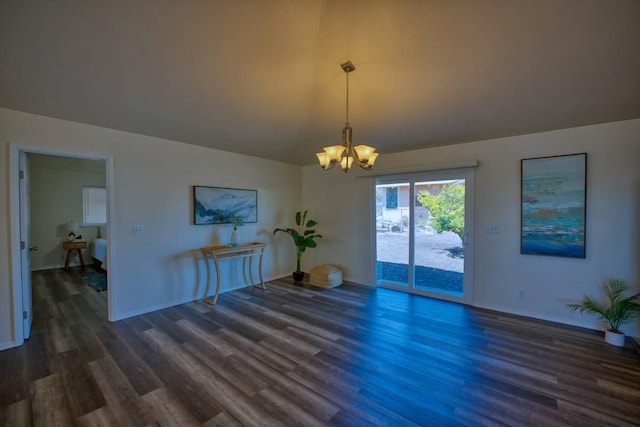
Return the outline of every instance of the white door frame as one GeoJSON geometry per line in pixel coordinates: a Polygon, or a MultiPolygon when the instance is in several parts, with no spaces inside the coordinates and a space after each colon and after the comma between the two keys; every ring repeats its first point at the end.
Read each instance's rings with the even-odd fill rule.
{"type": "Polygon", "coordinates": [[[29,185],[30,177],[29,159],[26,152],[19,152],[19,169],[22,173],[19,176],[19,207],[21,221],[20,222],[20,266],[22,286],[22,296],[23,338],[27,339],[30,335],[33,317],[31,273],[31,248],[32,248],[30,236],[30,187],[29,185]]]}
{"type": "MultiPolygon", "coordinates": [[[[415,171],[384,176],[374,180],[372,190],[375,194],[376,185],[381,182],[393,182],[406,181],[410,183],[410,193],[409,202],[412,206],[415,195],[413,193],[413,183],[417,180],[429,180],[450,179],[457,176],[466,178],[465,195],[465,230],[463,244],[465,248],[464,287],[462,297],[455,297],[446,294],[417,289],[409,285],[413,279],[411,270],[409,273],[409,283],[407,287],[390,285],[377,285],[376,263],[377,255],[375,212],[373,215],[372,228],[374,235],[372,240],[373,252],[372,275],[377,286],[400,290],[404,292],[426,296],[470,305],[474,305],[474,287],[473,283],[474,273],[474,223],[475,219],[474,206],[475,198],[474,193],[475,167],[465,167],[463,168],[440,168],[436,170],[415,171]]],[[[414,258],[414,245],[413,234],[410,232],[409,253],[409,261],[412,265],[414,258]]],[[[410,224],[414,224],[414,210],[413,207],[410,211],[410,224]]],[[[375,204],[373,210],[375,211],[375,204]]]]}
{"type": "Polygon", "coordinates": [[[108,299],[108,317],[111,322],[115,319],[116,308],[115,303],[116,292],[113,281],[115,265],[113,256],[115,244],[114,238],[115,232],[112,219],[115,213],[114,198],[114,169],[112,156],[94,155],[84,153],[52,150],[48,150],[38,147],[10,144],[9,149],[9,182],[10,190],[9,211],[11,265],[11,285],[13,300],[12,308],[13,328],[13,347],[19,346],[24,343],[24,338],[22,312],[22,301],[23,293],[21,273],[20,224],[19,193],[19,160],[20,152],[31,153],[105,161],[107,192],[107,213],[108,237],[107,258],[109,262],[108,287],[107,291],[108,299]]]}

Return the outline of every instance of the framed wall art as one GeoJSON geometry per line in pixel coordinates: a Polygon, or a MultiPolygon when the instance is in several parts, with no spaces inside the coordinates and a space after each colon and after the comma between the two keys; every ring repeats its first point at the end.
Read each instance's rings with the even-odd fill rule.
{"type": "Polygon", "coordinates": [[[586,224],[586,197],[587,153],[527,159],[521,160],[521,254],[544,255],[579,258],[585,258],[586,224]]]}
{"type": "Polygon", "coordinates": [[[232,223],[232,216],[240,217],[244,223],[253,223],[257,222],[257,190],[250,190],[214,187],[198,186],[193,186],[193,210],[194,218],[193,220],[195,225],[213,224],[223,224],[232,223]]]}

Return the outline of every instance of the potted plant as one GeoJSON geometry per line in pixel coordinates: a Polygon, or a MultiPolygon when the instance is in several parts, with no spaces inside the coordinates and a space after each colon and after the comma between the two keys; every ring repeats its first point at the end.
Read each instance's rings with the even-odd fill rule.
{"type": "Polygon", "coordinates": [[[238,233],[237,228],[244,225],[242,217],[239,216],[234,213],[233,212],[230,216],[231,224],[232,224],[233,230],[231,234],[231,242],[229,246],[232,247],[238,246],[238,233]]]}
{"type": "Polygon", "coordinates": [[[581,313],[585,313],[597,315],[601,319],[607,322],[609,327],[605,332],[605,341],[613,345],[620,346],[624,346],[624,341],[625,337],[624,333],[620,328],[624,324],[638,316],[640,312],[640,306],[633,301],[640,296],[640,293],[629,297],[623,295],[629,288],[625,279],[610,279],[603,287],[603,291],[608,301],[599,301],[595,298],[585,294],[582,302],[578,304],[567,304],[567,307],[573,312],[577,311],[581,313]]]}
{"type": "Polygon", "coordinates": [[[315,233],[314,227],[318,223],[312,219],[306,220],[308,210],[303,211],[305,212],[299,211],[295,213],[295,221],[298,229],[290,228],[278,228],[274,229],[274,235],[278,232],[284,232],[290,235],[296,248],[296,270],[293,274],[293,278],[297,283],[303,279],[304,275],[300,268],[300,263],[302,255],[307,248],[313,248],[317,246],[315,239],[323,237],[320,235],[315,233]]]}

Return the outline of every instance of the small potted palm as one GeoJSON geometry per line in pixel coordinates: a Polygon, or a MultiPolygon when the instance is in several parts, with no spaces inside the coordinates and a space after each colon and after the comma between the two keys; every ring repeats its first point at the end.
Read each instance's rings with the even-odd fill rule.
{"type": "Polygon", "coordinates": [[[640,293],[625,298],[624,294],[629,288],[625,279],[610,279],[603,287],[603,291],[608,301],[600,301],[590,295],[585,295],[582,302],[578,304],[566,304],[571,311],[596,315],[601,319],[607,322],[609,327],[605,332],[605,341],[610,344],[618,346],[624,346],[625,338],[624,332],[620,329],[622,325],[637,317],[640,313],[640,306],[635,301],[640,295],[640,293]]]}
{"type": "Polygon", "coordinates": [[[312,219],[306,220],[308,210],[303,211],[305,212],[299,211],[295,213],[295,221],[298,229],[290,228],[278,228],[274,229],[274,236],[278,232],[283,232],[290,235],[296,248],[296,270],[293,274],[294,281],[298,282],[303,280],[304,272],[301,271],[300,264],[302,255],[307,248],[314,248],[318,245],[314,239],[323,237],[315,232],[314,226],[318,223],[312,219]]]}

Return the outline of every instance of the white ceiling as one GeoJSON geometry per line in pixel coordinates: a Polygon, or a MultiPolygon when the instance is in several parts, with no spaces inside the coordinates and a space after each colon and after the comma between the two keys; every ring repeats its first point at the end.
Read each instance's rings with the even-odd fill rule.
{"type": "Polygon", "coordinates": [[[298,164],[312,164],[320,147],[340,143],[345,111],[345,76],[338,64],[351,59],[358,69],[350,75],[351,102],[350,115],[355,144],[372,144],[384,153],[640,117],[640,0],[235,0],[170,0],[50,1],[4,0],[0,2],[0,106],[50,116],[298,164]]]}

